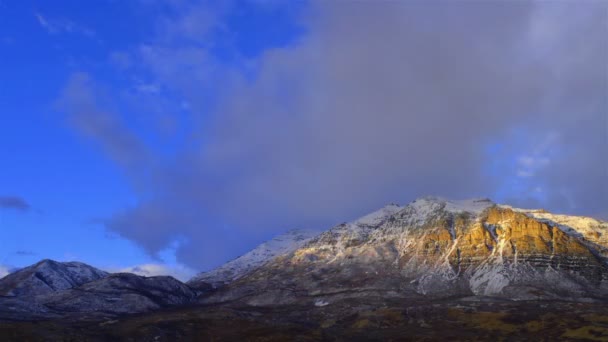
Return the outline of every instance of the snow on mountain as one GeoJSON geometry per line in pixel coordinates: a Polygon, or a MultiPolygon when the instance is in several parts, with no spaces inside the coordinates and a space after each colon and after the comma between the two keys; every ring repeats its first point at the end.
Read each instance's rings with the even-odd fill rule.
{"type": "Polygon", "coordinates": [[[19,281],[13,280],[10,288],[14,290],[6,296],[0,294],[0,320],[31,320],[61,318],[66,319],[91,319],[106,318],[126,314],[140,313],[171,306],[189,304],[195,300],[198,293],[185,284],[169,276],[144,277],[129,273],[121,273],[107,274],[81,263],[62,263],[47,260],[24,269],[26,273],[21,273],[19,281]]]}
{"type": "Polygon", "coordinates": [[[488,199],[452,200],[435,197],[423,197],[404,206],[390,205],[354,221],[338,225],[318,235],[283,258],[276,258],[258,267],[257,271],[244,277],[238,282],[208,297],[208,302],[245,298],[255,305],[287,303],[306,299],[306,293],[313,299],[363,295],[368,292],[398,296],[500,296],[511,299],[552,298],[600,298],[608,294],[608,224],[590,218],[551,214],[541,210],[522,210],[496,204],[488,199]]]}
{"type": "Polygon", "coordinates": [[[401,206],[394,204],[390,204],[378,210],[349,223],[344,223],[333,228],[318,236],[314,241],[321,241],[326,238],[327,244],[335,250],[339,250],[355,241],[368,240],[373,232],[375,236],[385,233],[375,232],[376,228],[383,226],[395,226],[386,224],[391,220],[398,222],[397,226],[407,225],[408,226],[420,225],[446,213],[461,213],[465,212],[476,216],[495,204],[488,199],[452,200],[429,196],[417,199],[405,206],[401,206]]]}
{"type": "Polygon", "coordinates": [[[396,204],[392,203],[376,211],[362,217],[352,222],[352,224],[359,226],[376,226],[380,224],[389,217],[397,212],[403,208],[396,204]]]}
{"type": "Polygon", "coordinates": [[[406,220],[406,223],[412,225],[424,223],[435,216],[444,212],[453,213],[467,213],[475,215],[478,215],[488,208],[495,205],[491,200],[487,199],[450,200],[439,197],[430,196],[417,199],[409,204],[405,207],[400,218],[402,220],[406,220]]]}
{"type": "Polygon", "coordinates": [[[91,281],[106,277],[108,273],[95,268],[80,262],[58,262],[51,260],[42,260],[36,264],[19,270],[0,279],[0,296],[19,296],[38,295],[68,289],[79,286],[91,281]]]}
{"type": "Polygon", "coordinates": [[[162,276],[144,277],[129,273],[113,273],[104,278],[89,282],[78,287],[48,294],[37,298],[39,302],[43,303],[48,308],[55,311],[83,314],[97,314],[101,313],[105,316],[146,312],[169,306],[188,304],[196,298],[196,292],[186,285],[170,276],[162,276]]]}
{"type": "Polygon", "coordinates": [[[211,284],[214,288],[236,280],[244,276],[273,259],[277,257],[291,252],[299,248],[320,232],[315,231],[295,229],[287,232],[261,244],[251,251],[213,270],[199,274],[190,280],[187,284],[197,287],[203,283],[211,284]]]}

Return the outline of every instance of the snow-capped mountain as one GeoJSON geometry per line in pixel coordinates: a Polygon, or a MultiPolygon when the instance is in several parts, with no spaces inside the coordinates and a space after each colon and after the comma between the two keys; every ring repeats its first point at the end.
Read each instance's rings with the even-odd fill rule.
{"type": "Polygon", "coordinates": [[[188,304],[195,300],[197,292],[172,277],[166,276],[144,277],[129,273],[107,273],[85,264],[77,262],[58,262],[50,260],[44,260],[38,263],[15,272],[0,280],[0,322],[4,319],[40,319],[70,317],[82,318],[89,317],[107,317],[124,314],[145,312],[169,306],[188,304]]]}
{"type": "Polygon", "coordinates": [[[44,294],[76,287],[91,281],[106,277],[108,273],[95,268],[80,262],[58,262],[46,259],[39,262],[31,266],[21,269],[6,276],[0,280],[0,296],[27,296],[44,294]]]}
{"type": "Polygon", "coordinates": [[[341,224],[311,239],[300,247],[279,258],[274,258],[203,300],[209,302],[242,298],[251,304],[259,305],[305,301],[329,303],[332,297],[359,296],[430,297],[496,296],[511,299],[566,298],[608,298],[608,223],[589,218],[550,214],[542,210],[527,210],[496,204],[488,199],[453,201],[435,197],[424,197],[404,206],[390,205],[353,222],[341,224]]]}
{"type": "Polygon", "coordinates": [[[248,274],[276,257],[290,253],[302,246],[313,237],[320,233],[317,231],[295,229],[287,232],[261,244],[249,252],[213,270],[199,274],[190,280],[188,284],[197,288],[206,288],[205,284],[209,284],[213,287],[218,287],[222,285],[236,280],[248,274]]]}

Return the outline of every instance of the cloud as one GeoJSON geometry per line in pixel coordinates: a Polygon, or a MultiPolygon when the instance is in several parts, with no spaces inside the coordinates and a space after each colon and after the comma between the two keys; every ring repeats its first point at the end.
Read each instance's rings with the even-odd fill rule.
{"type": "Polygon", "coordinates": [[[44,15],[40,13],[33,13],[42,28],[47,31],[47,33],[55,35],[56,34],[64,33],[75,34],[80,34],[89,37],[93,37],[96,35],[95,31],[91,29],[78,24],[72,21],[64,19],[51,19],[44,15]]]}
{"type": "Polygon", "coordinates": [[[12,273],[9,271],[9,267],[2,265],[0,265],[0,279],[4,277],[10,273],[12,273]]]}
{"type": "Polygon", "coordinates": [[[11,209],[24,212],[30,210],[31,208],[30,204],[24,199],[20,197],[14,196],[0,196],[0,209],[11,209]]]}
{"type": "Polygon", "coordinates": [[[330,2],[317,1],[302,16],[306,34],[287,46],[271,46],[253,60],[242,57],[227,65],[193,37],[212,37],[207,30],[230,29],[220,25],[190,26],[188,14],[170,19],[180,29],[162,30],[161,38],[136,49],[131,56],[165,88],[190,105],[187,115],[175,109],[175,120],[189,129],[180,138],[187,142],[170,158],[146,149],[117,112],[102,120],[88,113],[100,113],[95,81],[76,75],[63,95],[74,104],[67,113],[81,121],[75,126],[105,147],[106,152],[141,183],[141,202],[107,219],[107,228],[135,241],[154,254],[179,237],[189,240],[176,250],[180,261],[192,267],[205,268],[218,264],[266,234],[294,227],[322,228],[362,214],[391,201],[408,201],[420,195],[435,194],[455,198],[496,195],[500,189],[511,188],[503,198],[511,198],[515,205],[539,203],[553,210],[587,214],[599,212],[608,200],[608,156],[606,152],[606,77],[608,47],[605,39],[606,3],[514,3],[330,2]],[[507,168],[487,172],[487,165],[508,156],[507,168]],[[507,146],[502,153],[487,154],[487,146],[496,143],[507,146]]]}
{"type": "Polygon", "coordinates": [[[555,153],[554,151],[556,146],[559,142],[559,135],[555,133],[549,133],[535,146],[530,151],[519,156],[516,161],[518,167],[517,176],[526,178],[535,176],[538,172],[542,172],[543,169],[549,167],[551,162],[551,159],[555,153]]]}
{"type": "Polygon", "coordinates": [[[171,266],[164,264],[158,264],[150,263],[148,264],[143,264],[116,270],[109,270],[109,272],[126,272],[148,277],[157,276],[171,276],[183,282],[187,281],[197,273],[195,271],[187,267],[179,265],[177,266],[171,266]]]}
{"type": "Polygon", "coordinates": [[[100,143],[105,152],[117,163],[128,172],[147,169],[150,158],[148,149],[142,139],[129,129],[123,117],[110,107],[103,90],[96,86],[87,73],[75,73],[70,78],[58,103],[58,107],[64,111],[67,115],[68,122],[86,137],[100,143]]]}
{"type": "Polygon", "coordinates": [[[19,250],[15,252],[15,255],[22,256],[34,256],[38,254],[36,253],[31,251],[23,250],[19,250]]]}

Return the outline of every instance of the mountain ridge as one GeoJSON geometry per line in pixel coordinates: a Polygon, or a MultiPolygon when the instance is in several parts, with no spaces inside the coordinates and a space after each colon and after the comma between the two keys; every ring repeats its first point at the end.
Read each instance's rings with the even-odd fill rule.
{"type": "Polygon", "coordinates": [[[11,296],[36,295],[58,291],[67,289],[82,285],[88,282],[106,277],[109,273],[80,262],[59,262],[48,259],[44,259],[35,264],[21,269],[15,272],[11,273],[0,279],[0,296],[11,296]]]}
{"type": "Polygon", "coordinates": [[[0,319],[23,320],[53,319],[70,317],[78,319],[91,319],[146,312],[167,307],[192,303],[199,293],[171,276],[158,276],[146,277],[128,273],[109,273],[79,262],[58,262],[47,258],[37,263],[14,272],[0,279],[0,319]]]}
{"type": "Polygon", "coordinates": [[[562,300],[580,302],[608,300],[608,223],[593,218],[556,214],[540,209],[521,209],[495,203],[485,198],[457,201],[434,197],[423,197],[402,206],[390,204],[352,221],[339,224],[323,232],[299,230],[292,230],[261,244],[249,252],[209,272],[202,273],[185,283],[168,276],[144,277],[126,273],[110,274],[82,263],[43,260],[0,279],[0,318],[27,319],[70,317],[110,317],[194,304],[267,306],[290,305],[330,307],[336,303],[355,299],[386,301],[402,300],[427,301],[459,298],[463,300],[490,298],[505,300],[562,300]]]}

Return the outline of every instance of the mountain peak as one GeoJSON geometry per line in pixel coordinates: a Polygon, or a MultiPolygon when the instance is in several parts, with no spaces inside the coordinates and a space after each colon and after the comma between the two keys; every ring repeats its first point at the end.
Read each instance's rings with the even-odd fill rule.
{"type": "Polygon", "coordinates": [[[359,218],[354,221],[353,224],[369,226],[373,226],[380,223],[390,216],[394,214],[404,208],[394,203],[390,203],[382,208],[359,218]]]}
{"type": "Polygon", "coordinates": [[[476,198],[461,200],[452,200],[440,197],[431,196],[427,196],[415,200],[408,205],[422,211],[429,210],[443,209],[443,210],[456,213],[457,212],[467,212],[475,214],[479,214],[491,206],[496,205],[493,201],[487,198],[476,198]]]}
{"type": "Polygon", "coordinates": [[[564,294],[574,297],[601,297],[608,293],[608,224],[588,218],[550,214],[545,211],[517,209],[497,204],[486,198],[476,198],[465,200],[452,200],[431,196],[419,198],[405,206],[389,205],[349,223],[340,224],[322,233],[284,258],[276,258],[266,263],[231,287],[222,292],[222,301],[231,298],[231,291],[240,296],[239,287],[254,288],[250,303],[275,303],[301,300],[294,293],[314,294],[314,299],[331,303],[331,298],[345,296],[349,290],[356,297],[362,290],[377,289],[400,296],[500,296],[513,299],[558,298],[564,294]],[[282,291],[273,286],[284,283],[290,285],[290,291],[282,291]]]}
{"type": "Polygon", "coordinates": [[[49,259],[44,259],[34,265],[21,269],[6,276],[0,280],[0,295],[7,296],[30,295],[37,295],[72,288],[94,280],[102,278],[108,275],[108,273],[80,262],[60,262],[49,259]]]}

